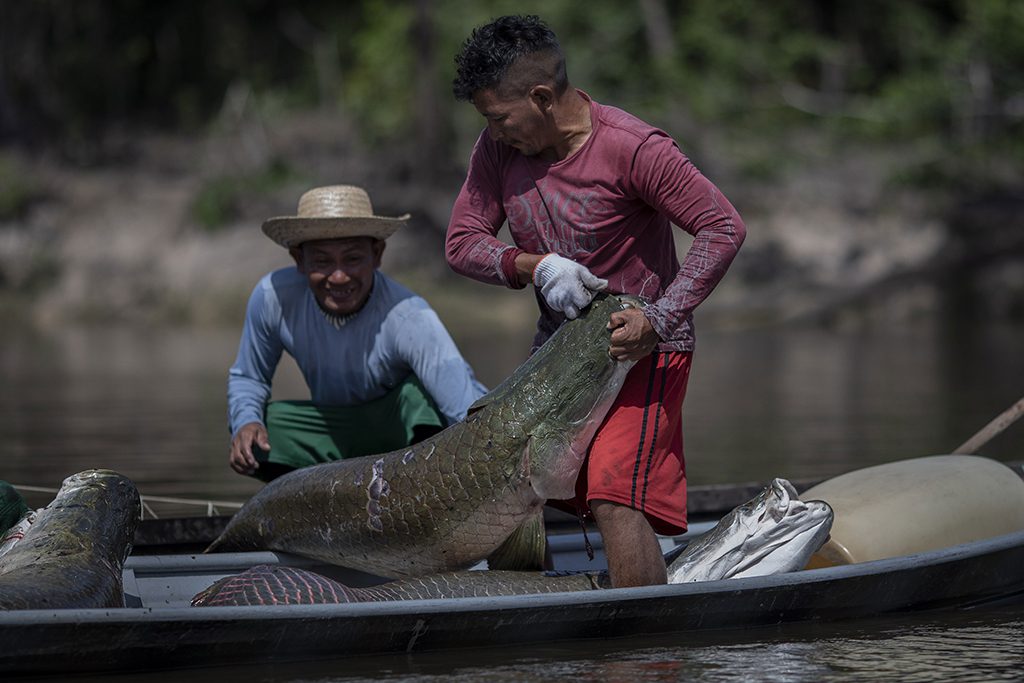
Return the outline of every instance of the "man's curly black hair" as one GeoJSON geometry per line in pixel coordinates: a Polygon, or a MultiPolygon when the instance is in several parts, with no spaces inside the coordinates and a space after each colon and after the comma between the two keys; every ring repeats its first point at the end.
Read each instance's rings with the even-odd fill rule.
{"type": "Polygon", "coordinates": [[[554,32],[536,15],[513,15],[501,17],[473,30],[456,56],[457,75],[453,82],[453,92],[456,100],[469,101],[477,91],[499,87],[510,95],[519,95],[536,83],[549,81],[559,95],[568,84],[564,57],[554,32]],[[515,63],[515,77],[506,78],[515,63]]]}

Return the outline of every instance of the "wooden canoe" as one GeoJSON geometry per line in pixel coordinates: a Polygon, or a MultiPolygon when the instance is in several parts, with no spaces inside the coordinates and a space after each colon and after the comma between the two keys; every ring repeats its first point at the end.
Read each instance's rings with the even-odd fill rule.
{"type": "MultiPolygon", "coordinates": [[[[156,555],[129,558],[125,568],[126,609],[25,610],[0,613],[0,673],[40,675],[298,661],[472,647],[713,630],[747,629],[804,621],[818,622],[922,610],[949,609],[1024,602],[1024,531],[1020,532],[903,557],[760,577],[653,587],[484,598],[436,599],[363,604],[193,608],[186,605],[193,594],[219,578],[261,563],[295,564],[326,573],[326,569],[302,559],[274,553],[207,555],[156,555]]],[[[565,535],[555,557],[583,556],[580,536],[565,535]]],[[[376,579],[351,573],[334,577],[356,586],[376,579]]]]}
{"type": "MultiPolygon", "coordinates": [[[[188,605],[192,596],[215,581],[262,563],[305,567],[354,586],[369,585],[383,579],[284,554],[269,552],[204,555],[193,553],[133,554],[124,566],[125,608],[0,611],[0,673],[37,675],[128,671],[330,659],[358,656],[656,634],[735,631],[800,622],[823,622],[918,611],[975,608],[986,605],[1024,604],[1024,529],[955,545],[896,557],[766,576],[651,587],[480,598],[461,598],[332,605],[293,605],[195,608],[188,605]]],[[[561,529],[550,537],[556,569],[602,568],[600,537],[592,533],[590,539],[599,555],[593,563],[587,563],[582,534],[561,529]]],[[[760,490],[760,484],[716,488],[691,497],[691,507],[708,519],[712,508],[731,509],[760,490]]],[[[661,539],[665,550],[712,527],[715,520],[694,522],[687,536],[661,539]]]]}

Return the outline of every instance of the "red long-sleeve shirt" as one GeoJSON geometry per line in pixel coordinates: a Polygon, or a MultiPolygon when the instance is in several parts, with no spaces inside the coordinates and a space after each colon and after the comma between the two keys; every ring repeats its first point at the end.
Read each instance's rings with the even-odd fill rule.
{"type": "MultiPolygon", "coordinates": [[[[570,156],[553,164],[492,140],[484,130],[474,148],[467,177],[454,206],[446,238],[446,258],[454,271],[484,282],[519,288],[513,261],[519,253],[544,254],[553,252],[582,264],[609,282],[608,292],[639,295],[652,302],[643,310],[662,340],[661,350],[693,351],[694,344],[692,311],[706,298],[721,279],[745,238],[745,226],[732,204],[696,168],[666,133],[619,109],[598,104],[581,92],[591,105],[592,131],[586,142],[570,156]],[[677,259],[671,228],[673,223],[695,237],[681,265],[677,259]],[[494,237],[506,220],[515,246],[494,237]]],[[[542,343],[564,319],[548,308],[538,294],[541,313],[535,345],[542,343]]]]}

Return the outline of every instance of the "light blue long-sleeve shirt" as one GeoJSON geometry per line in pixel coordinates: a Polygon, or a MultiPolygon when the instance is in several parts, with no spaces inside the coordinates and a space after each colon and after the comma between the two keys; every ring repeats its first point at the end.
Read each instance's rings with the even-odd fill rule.
{"type": "Polygon", "coordinates": [[[355,405],[379,398],[415,373],[450,425],[464,418],[469,406],[487,390],[478,382],[441,321],[425,300],[376,270],[372,292],[365,306],[342,326],[334,326],[319,307],[305,277],[293,266],[269,273],[259,281],[250,297],[236,361],[229,371],[228,386],[229,425],[233,436],[241,426],[253,422],[264,423],[264,409],[271,396],[271,382],[283,350],[292,355],[305,379],[314,403],[329,405],[355,405]]]}

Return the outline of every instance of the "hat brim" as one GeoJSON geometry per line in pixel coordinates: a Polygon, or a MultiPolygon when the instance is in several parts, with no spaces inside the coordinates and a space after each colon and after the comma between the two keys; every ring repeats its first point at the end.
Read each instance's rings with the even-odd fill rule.
{"type": "Polygon", "coordinates": [[[362,236],[385,240],[406,223],[410,216],[406,214],[398,217],[278,217],[267,219],[262,226],[263,232],[273,241],[286,248],[291,248],[308,241],[330,239],[341,239],[362,236]]]}

